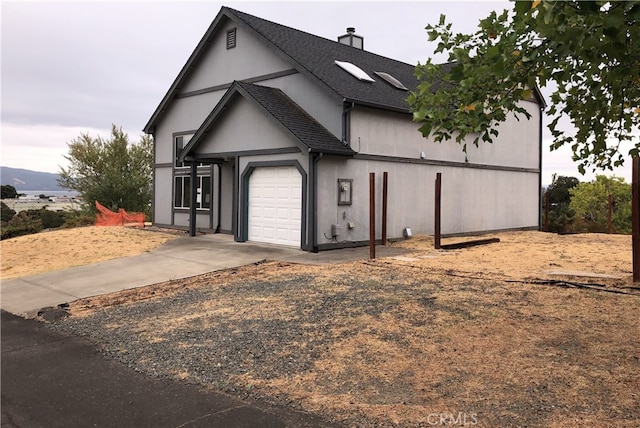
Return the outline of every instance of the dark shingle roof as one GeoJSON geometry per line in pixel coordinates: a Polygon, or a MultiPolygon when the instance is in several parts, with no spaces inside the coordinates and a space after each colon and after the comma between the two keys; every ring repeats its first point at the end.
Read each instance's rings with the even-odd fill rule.
{"type": "Polygon", "coordinates": [[[355,154],[352,150],[344,144],[291,99],[279,89],[242,82],[236,82],[243,89],[297,139],[312,152],[317,152],[339,154],[355,154]]]}
{"type": "Polygon", "coordinates": [[[405,100],[409,93],[393,87],[374,74],[377,71],[389,73],[401,82],[410,90],[414,90],[418,82],[414,74],[415,66],[349,46],[260,18],[229,8],[224,7],[222,11],[244,23],[259,34],[268,42],[281,51],[309,74],[313,75],[341,97],[354,102],[400,111],[409,111],[405,100]],[[352,62],[376,80],[374,83],[362,82],[343,70],[333,62],[336,60],[352,62]]]}
{"type": "MultiPolygon", "coordinates": [[[[178,75],[143,130],[150,134],[156,122],[167,108],[167,106],[179,92],[183,81],[188,75],[206,49],[211,38],[215,36],[221,22],[230,19],[251,30],[269,46],[291,61],[297,70],[316,79],[326,89],[346,100],[385,109],[403,112],[410,112],[405,100],[409,93],[396,89],[374,74],[377,71],[389,73],[407,87],[411,91],[415,90],[418,82],[414,74],[415,66],[359,49],[273,22],[227,7],[222,8],[178,75]],[[372,83],[360,81],[335,64],[335,60],[352,62],[376,80],[372,83]]],[[[536,87],[536,95],[540,103],[544,108],[544,100],[536,87]]],[[[431,89],[437,90],[440,82],[436,82],[431,89]]],[[[442,64],[447,69],[454,64],[442,64]]]]}
{"type": "Polygon", "coordinates": [[[194,150],[206,136],[225,108],[238,95],[258,105],[273,119],[295,138],[304,150],[311,152],[342,155],[354,155],[353,151],[332,134],[279,89],[261,86],[245,82],[235,81],[225,94],[218,104],[196,132],[184,150],[181,156],[182,159],[194,150]]]}
{"type": "Polygon", "coordinates": [[[296,69],[317,79],[328,90],[349,101],[400,111],[409,111],[404,101],[408,94],[393,87],[374,75],[374,71],[382,71],[390,74],[399,80],[410,90],[415,89],[417,82],[414,74],[414,66],[342,44],[226,7],[222,8],[192,53],[144,128],[144,132],[151,133],[156,122],[166,110],[169,104],[180,91],[183,82],[197,64],[200,57],[206,50],[211,38],[215,37],[221,22],[230,19],[251,30],[268,45],[290,60],[296,69]],[[335,64],[335,60],[352,62],[377,80],[373,83],[361,82],[335,64]]]}

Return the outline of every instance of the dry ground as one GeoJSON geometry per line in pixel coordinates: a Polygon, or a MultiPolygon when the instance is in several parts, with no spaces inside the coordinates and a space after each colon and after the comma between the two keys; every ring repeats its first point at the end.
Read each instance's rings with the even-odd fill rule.
{"type": "Polygon", "coordinates": [[[84,227],[43,232],[0,241],[0,250],[1,260],[0,279],[9,279],[103,261],[140,254],[152,250],[177,236],[173,234],[123,227],[103,227],[90,226],[84,227]]]}
{"type": "Polygon", "coordinates": [[[631,282],[631,240],[629,236],[589,235],[557,235],[534,232],[499,233],[500,243],[454,251],[433,251],[431,238],[421,237],[397,244],[413,250],[403,257],[341,264],[329,267],[270,262],[74,302],[70,305],[70,316],[54,326],[93,338],[106,354],[150,375],[180,379],[246,398],[265,400],[318,414],[346,426],[430,426],[449,425],[566,427],[571,426],[636,426],[640,416],[640,296],[546,284],[537,280],[554,278],[603,286],[606,290],[639,293],[631,282]],[[614,275],[622,279],[550,276],[547,271],[560,269],[614,275]]]}

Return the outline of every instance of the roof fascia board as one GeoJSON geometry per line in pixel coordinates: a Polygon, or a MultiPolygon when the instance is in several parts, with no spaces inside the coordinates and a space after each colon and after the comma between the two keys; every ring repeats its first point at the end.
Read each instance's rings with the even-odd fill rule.
{"type": "Polygon", "coordinates": [[[402,109],[388,106],[375,103],[370,103],[363,101],[355,99],[348,98],[344,98],[345,102],[353,103],[353,104],[377,109],[381,110],[407,114],[411,114],[408,107],[406,109],[402,109]]]}

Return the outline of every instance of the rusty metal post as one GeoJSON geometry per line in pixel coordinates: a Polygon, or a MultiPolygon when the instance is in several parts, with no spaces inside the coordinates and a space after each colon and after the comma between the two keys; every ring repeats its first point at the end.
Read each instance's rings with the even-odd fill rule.
{"type": "Polygon", "coordinates": [[[633,282],[640,282],[640,157],[634,157],[632,161],[632,240],[633,262],[633,282]]]}
{"type": "Polygon", "coordinates": [[[382,240],[381,245],[386,246],[387,244],[387,206],[388,198],[387,200],[388,186],[388,172],[384,171],[383,174],[383,184],[382,207],[382,240]]]}
{"type": "Polygon", "coordinates": [[[612,196],[610,193],[608,196],[608,207],[607,228],[607,232],[608,234],[612,234],[612,209],[613,207],[612,196]]]}
{"type": "Polygon", "coordinates": [[[371,172],[369,176],[370,192],[370,214],[369,218],[370,226],[370,238],[369,242],[370,252],[370,259],[375,259],[375,196],[375,173],[371,172]]]}
{"type": "Polygon", "coordinates": [[[544,200],[545,208],[544,213],[545,211],[544,228],[544,232],[549,232],[549,216],[550,196],[549,191],[546,191],[544,200]]]}
{"type": "Polygon", "coordinates": [[[441,173],[437,173],[435,183],[435,198],[434,225],[434,249],[441,249],[441,183],[442,185],[441,177],[441,173]]]}

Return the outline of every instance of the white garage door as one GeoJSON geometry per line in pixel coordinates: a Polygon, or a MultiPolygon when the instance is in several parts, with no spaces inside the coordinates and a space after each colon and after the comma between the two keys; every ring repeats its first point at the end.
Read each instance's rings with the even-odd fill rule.
{"type": "Polygon", "coordinates": [[[283,245],[300,246],[301,234],[302,188],[301,175],[295,167],[261,167],[255,169],[249,179],[248,235],[249,240],[283,245]]]}

